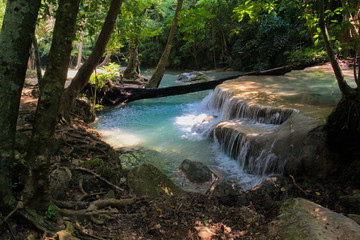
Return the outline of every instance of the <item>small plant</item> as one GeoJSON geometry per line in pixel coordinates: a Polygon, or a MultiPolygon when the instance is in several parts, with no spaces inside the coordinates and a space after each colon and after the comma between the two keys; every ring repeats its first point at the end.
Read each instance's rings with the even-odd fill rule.
{"type": "Polygon", "coordinates": [[[120,65],[119,65],[115,63],[110,63],[110,64],[101,68],[104,71],[100,73],[93,73],[90,78],[90,83],[93,84],[94,84],[99,87],[103,87],[109,81],[114,81],[120,74],[120,65]]]}
{"type": "Polygon", "coordinates": [[[99,104],[95,104],[94,108],[97,109],[101,109],[105,106],[99,104]]]}
{"type": "Polygon", "coordinates": [[[46,212],[45,213],[45,214],[48,219],[52,219],[51,218],[56,216],[57,213],[56,212],[53,205],[50,204],[46,212]]]}

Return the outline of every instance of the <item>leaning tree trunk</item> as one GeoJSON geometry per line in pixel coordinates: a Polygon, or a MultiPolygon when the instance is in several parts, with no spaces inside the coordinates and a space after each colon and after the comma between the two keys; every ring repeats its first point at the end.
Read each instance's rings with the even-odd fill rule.
{"type": "Polygon", "coordinates": [[[0,194],[0,209],[5,213],[12,209],[16,202],[12,193],[10,169],[14,162],[14,148],[16,128],[20,99],[26,73],[27,66],[27,62],[32,41],[31,37],[34,33],[37,16],[41,1],[39,0],[23,0],[11,1],[7,1],[4,20],[0,36],[0,110],[1,114],[0,119],[0,194]]]}
{"type": "Polygon", "coordinates": [[[178,0],[177,5],[177,6],[172,24],[171,28],[165,48],[163,53],[151,78],[147,84],[146,83],[146,88],[158,88],[163,77],[165,72],[166,67],[171,50],[173,41],[176,31],[178,20],[179,22],[181,7],[182,9],[183,0],[178,0]]]}
{"type": "Polygon", "coordinates": [[[127,67],[124,72],[123,77],[128,80],[136,80],[140,78],[141,77],[140,72],[140,62],[138,56],[138,50],[137,41],[134,42],[134,44],[131,40],[129,43],[129,54],[130,54],[128,63],[127,67]]]}
{"type": "Polygon", "coordinates": [[[110,63],[112,54],[111,52],[107,52],[103,60],[98,66],[99,67],[101,67],[106,66],[110,63]]]}
{"type": "Polygon", "coordinates": [[[116,20],[121,8],[122,0],[112,0],[112,2],[108,13],[99,36],[93,49],[91,54],[84,64],[80,68],[68,87],[63,93],[61,100],[61,105],[59,110],[59,114],[64,120],[69,121],[70,119],[70,115],[73,104],[77,96],[80,92],[87,84],[92,73],[96,67],[104,52],[107,44],[109,40],[115,24],[116,20]]]}
{"type": "Polygon", "coordinates": [[[331,48],[328,31],[325,23],[324,8],[324,0],[318,0],[319,26],[321,31],[328,57],[330,61],[340,89],[342,94],[342,97],[334,110],[329,116],[325,127],[328,135],[328,141],[340,149],[359,149],[360,129],[360,83],[358,77],[355,73],[355,82],[357,86],[356,88],[351,88],[345,80],[344,76],[335,56],[333,49],[331,48]]]}
{"type": "Polygon", "coordinates": [[[49,179],[50,157],[53,147],[55,135],[55,129],[57,122],[57,115],[60,101],[66,79],[72,47],[72,42],[75,36],[75,28],[77,15],[79,8],[80,0],[60,0],[56,18],[52,43],[48,59],[46,72],[40,86],[40,95],[37,107],[31,140],[29,146],[26,159],[30,172],[23,193],[24,199],[29,206],[35,209],[47,209],[50,202],[49,179]]]}

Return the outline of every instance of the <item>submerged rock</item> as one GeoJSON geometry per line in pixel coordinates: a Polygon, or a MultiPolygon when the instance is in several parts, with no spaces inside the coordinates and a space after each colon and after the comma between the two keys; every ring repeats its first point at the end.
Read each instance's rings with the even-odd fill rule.
{"type": "Polygon", "coordinates": [[[199,81],[203,82],[210,81],[210,78],[203,73],[199,72],[191,72],[189,73],[184,73],[180,74],[177,78],[177,81],[182,82],[190,82],[199,81]]]}
{"type": "Polygon", "coordinates": [[[185,191],[173,183],[170,178],[153,165],[149,164],[143,164],[143,165],[136,167],[128,172],[128,186],[133,190],[136,195],[145,195],[149,197],[154,198],[164,195],[171,196],[180,194],[185,193],[185,191]]]}
{"type": "Polygon", "coordinates": [[[212,178],[212,172],[206,165],[201,162],[192,161],[188,159],[186,159],[181,163],[180,168],[184,173],[191,183],[192,182],[199,183],[203,183],[211,180],[212,178]]]}
{"type": "Polygon", "coordinates": [[[349,240],[356,239],[360,239],[360,226],[353,220],[344,216],[344,215],[330,211],[330,210],[310,201],[300,198],[286,200],[280,210],[281,216],[280,214],[274,223],[275,227],[283,237],[285,239],[313,240],[316,239],[320,240],[335,239],[349,240]]]}

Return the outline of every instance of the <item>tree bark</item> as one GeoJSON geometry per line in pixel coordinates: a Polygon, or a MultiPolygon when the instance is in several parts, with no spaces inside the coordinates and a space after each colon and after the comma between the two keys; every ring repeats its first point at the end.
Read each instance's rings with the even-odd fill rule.
{"type": "Polygon", "coordinates": [[[172,24],[168,38],[164,51],[151,78],[145,87],[148,88],[158,88],[165,72],[166,67],[171,50],[174,37],[176,32],[177,26],[178,20],[179,22],[181,7],[182,9],[183,0],[178,0],[177,2],[177,6],[172,24]]]}
{"type": "Polygon", "coordinates": [[[98,38],[91,54],[84,64],[80,68],[68,87],[63,93],[61,100],[61,105],[59,110],[59,114],[64,120],[69,121],[70,119],[70,115],[73,104],[77,96],[84,87],[86,86],[93,71],[96,67],[105,50],[105,49],[115,25],[116,19],[120,11],[122,0],[112,0],[110,8],[104,23],[102,29],[98,38]]]}
{"type": "Polygon", "coordinates": [[[37,107],[31,140],[29,146],[26,159],[30,172],[23,192],[24,200],[27,204],[35,209],[47,209],[50,202],[49,179],[50,157],[53,147],[53,141],[55,137],[55,127],[57,123],[57,116],[60,101],[65,82],[67,77],[67,73],[70,62],[70,58],[72,47],[72,42],[75,36],[75,32],[76,20],[80,4],[80,0],[60,0],[56,18],[52,43],[47,63],[47,68],[43,79],[40,86],[40,95],[37,107]]]}
{"type": "Polygon", "coordinates": [[[32,37],[33,49],[34,47],[35,63],[36,69],[38,82],[39,86],[40,86],[42,78],[42,73],[41,66],[40,62],[39,49],[37,41],[35,34],[34,33],[32,37]]]}
{"type": "Polygon", "coordinates": [[[131,40],[129,43],[129,52],[130,54],[128,63],[127,67],[124,72],[123,76],[126,80],[130,80],[134,81],[135,80],[140,79],[141,75],[140,70],[140,62],[138,56],[138,50],[137,41],[132,42],[131,40]]]}
{"type": "Polygon", "coordinates": [[[39,0],[22,0],[12,1],[8,0],[7,2],[3,25],[0,36],[0,110],[1,114],[0,121],[0,203],[0,208],[5,214],[15,206],[15,199],[12,193],[12,184],[10,174],[10,166],[13,165],[14,157],[14,148],[16,128],[20,99],[26,73],[28,58],[32,40],[31,37],[34,33],[37,16],[41,1],[39,0]]]}
{"type": "Polygon", "coordinates": [[[81,65],[82,59],[83,44],[85,32],[83,30],[81,33],[81,39],[79,43],[78,44],[78,50],[77,63],[75,69],[79,69],[81,65]]]}

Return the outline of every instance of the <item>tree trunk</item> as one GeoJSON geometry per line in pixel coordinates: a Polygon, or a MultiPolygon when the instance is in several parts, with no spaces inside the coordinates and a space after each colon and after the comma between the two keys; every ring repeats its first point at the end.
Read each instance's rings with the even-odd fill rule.
{"type": "Polygon", "coordinates": [[[336,57],[330,43],[330,39],[327,28],[325,22],[324,9],[324,5],[323,0],[319,0],[319,25],[322,35],[327,54],[337,80],[338,84],[339,87],[343,95],[346,94],[350,93],[351,89],[351,88],[346,82],[343,74],[339,64],[336,59],[336,57]]]}
{"type": "Polygon", "coordinates": [[[12,184],[10,174],[10,169],[14,162],[14,148],[16,128],[20,99],[26,73],[28,58],[32,40],[31,37],[34,33],[37,16],[41,1],[39,0],[24,0],[8,1],[7,2],[3,25],[0,36],[0,110],[1,114],[0,121],[0,187],[0,208],[5,214],[14,207],[16,202],[12,192],[12,184]]]}
{"type": "Polygon", "coordinates": [[[41,66],[40,62],[39,49],[37,41],[35,34],[33,34],[32,38],[33,48],[34,46],[35,63],[37,75],[38,83],[39,87],[40,86],[42,78],[42,73],[41,66]]]}
{"type": "MultiPolygon", "coordinates": [[[[328,135],[328,142],[337,148],[342,150],[347,149],[352,151],[352,149],[359,149],[360,145],[359,138],[360,140],[360,93],[359,86],[356,88],[351,88],[347,83],[340,67],[336,59],[335,53],[331,47],[328,31],[325,23],[324,8],[324,0],[318,0],[319,26],[321,31],[328,57],[332,67],[342,94],[342,98],[334,110],[329,116],[325,128],[328,135]]],[[[359,85],[357,81],[357,85],[359,85]]]]}
{"type": "Polygon", "coordinates": [[[183,0],[178,0],[177,2],[177,6],[172,24],[168,38],[164,51],[151,78],[147,84],[146,83],[146,88],[158,88],[165,72],[166,67],[170,53],[172,46],[173,41],[176,31],[178,20],[179,22],[181,7],[182,9],[183,0]]]}
{"type": "Polygon", "coordinates": [[[30,51],[30,55],[28,61],[28,69],[31,70],[35,70],[35,58],[34,47],[32,47],[30,51]]]}
{"type": "Polygon", "coordinates": [[[81,66],[82,58],[83,44],[85,32],[83,30],[81,33],[81,39],[79,43],[78,44],[78,49],[77,64],[75,68],[75,69],[79,69],[81,66]]]}
{"type": "Polygon", "coordinates": [[[23,192],[24,199],[28,205],[36,209],[47,209],[50,203],[49,180],[50,157],[53,147],[53,141],[55,137],[55,127],[57,123],[57,116],[60,101],[65,82],[67,77],[67,73],[70,62],[70,58],[72,47],[72,42],[75,36],[75,30],[76,20],[80,4],[80,0],[60,0],[56,18],[52,43],[47,63],[47,68],[43,79],[40,88],[41,95],[40,95],[37,107],[31,140],[29,146],[26,159],[30,169],[30,173],[23,192]]]}
{"type": "Polygon", "coordinates": [[[115,24],[117,16],[120,11],[122,0],[112,0],[112,2],[108,13],[99,36],[91,54],[84,64],[80,68],[69,86],[63,93],[61,101],[61,105],[59,110],[59,114],[64,120],[69,121],[70,119],[70,115],[73,104],[77,96],[80,92],[87,84],[92,73],[96,67],[105,50],[107,44],[109,40],[115,24]]]}
{"type": "Polygon", "coordinates": [[[112,54],[111,52],[107,52],[104,59],[98,66],[99,67],[101,67],[106,66],[110,63],[112,54]]]}
{"type": "Polygon", "coordinates": [[[133,81],[141,78],[140,70],[140,62],[138,56],[138,50],[137,41],[134,42],[134,43],[130,41],[129,44],[129,52],[130,54],[128,63],[127,67],[124,72],[123,77],[127,80],[131,80],[133,81]]]}

